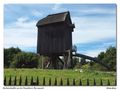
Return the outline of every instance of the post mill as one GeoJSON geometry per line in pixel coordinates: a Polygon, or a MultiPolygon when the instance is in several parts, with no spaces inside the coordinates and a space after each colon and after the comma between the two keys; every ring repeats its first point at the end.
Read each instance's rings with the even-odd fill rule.
{"type": "Polygon", "coordinates": [[[59,67],[58,62],[61,62],[63,65],[62,69],[63,68],[72,68],[73,64],[72,66],[72,56],[76,56],[81,57],[83,58],[92,60],[103,65],[108,68],[110,67],[106,66],[106,65],[95,58],[81,54],[78,54],[78,53],[74,55],[72,53],[72,32],[74,31],[75,25],[73,24],[72,23],[70,15],[70,12],[68,11],[66,12],[65,12],[54,14],[49,15],[42,19],[38,21],[36,25],[38,29],[38,33],[37,46],[37,52],[40,56],[41,55],[49,57],[49,61],[47,66],[52,68],[54,69],[58,69],[59,67]],[[63,58],[62,60],[60,57],[61,55],[63,58]]]}
{"type": "Polygon", "coordinates": [[[73,28],[75,28],[74,23],[73,25],[70,17],[70,13],[68,12],[63,12],[61,13],[53,14],[49,15],[46,17],[38,21],[37,25],[38,29],[38,34],[37,49],[37,53],[41,54],[39,55],[44,55],[49,57],[50,59],[50,64],[49,62],[50,66],[51,66],[55,69],[59,68],[57,67],[58,62],[56,61],[60,60],[63,64],[64,68],[70,68],[72,65],[72,57],[71,53],[72,47],[72,36],[73,28]],[[59,56],[63,56],[64,58],[64,59],[62,62],[59,57],[59,56]]]}

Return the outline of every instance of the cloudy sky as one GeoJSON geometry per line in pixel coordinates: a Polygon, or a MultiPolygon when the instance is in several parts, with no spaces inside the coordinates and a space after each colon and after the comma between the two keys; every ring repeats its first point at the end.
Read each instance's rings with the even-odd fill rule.
{"type": "Polygon", "coordinates": [[[4,48],[14,47],[18,47],[22,49],[23,51],[27,51],[36,52],[37,42],[37,31],[36,24],[38,20],[43,18],[49,14],[57,13],[66,11],[70,11],[71,18],[73,23],[75,24],[75,28],[73,33],[72,34],[73,41],[73,45],[76,45],[78,50],[77,52],[88,55],[93,56],[97,56],[101,51],[105,51],[109,46],[116,46],[116,5],[114,4],[8,4],[4,5],[4,48]]]}

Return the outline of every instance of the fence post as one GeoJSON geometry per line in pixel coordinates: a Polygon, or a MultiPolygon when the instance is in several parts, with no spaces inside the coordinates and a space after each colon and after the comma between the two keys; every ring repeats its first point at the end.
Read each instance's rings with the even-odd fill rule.
{"type": "Polygon", "coordinates": [[[45,76],[43,79],[43,86],[45,86],[45,76]]]}
{"type": "Polygon", "coordinates": [[[55,78],[55,80],[54,85],[57,86],[57,78],[55,78]]]}
{"type": "Polygon", "coordinates": [[[23,84],[22,83],[22,79],[20,75],[19,85],[23,84]]]}
{"type": "Polygon", "coordinates": [[[60,83],[61,87],[63,85],[63,81],[61,77],[60,83]]]}
{"type": "Polygon", "coordinates": [[[80,78],[80,80],[79,85],[82,86],[82,82],[80,78]]]}
{"type": "Polygon", "coordinates": [[[102,78],[100,81],[100,85],[103,86],[102,78]]]}
{"type": "Polygon", "coordinates": [[[16,77],[15,75],[14,84],[15,86],[17,82],[16,80],[16,77]]]}
{"type": "Polygon", "coordinates": [[[87,79],[87,86],[89,86],[89,79],[87,79]]]}
{"type": "Polygon", "coordinates": [[[67,78],[67,84],[69,87],[69,78],[67,78]]]}
{"type": "Polygon", "coordinates": [[[109,78],[108,81],[107,85],[109,86],[110,84],[109,78]]]}
{"type": "Polygon", "coordinates": [[[115,78],[115,87],[117,84],[117,80],[115,78]]]}
{"type": "Polygon", "coordinates": [[[49,78],[49,86],[51,86],[51,78],[49,78]]]}
{"type": "Polygon", "coordinates": [[[9,81],[9,85],[11,85],[11,80],[12,82],[11,77],[10,75],[9,81]]]}
{"type": "Polygon", "coordinates": [[[96,81],[94,77],[94,86],[96,86],[96,81]]]}
{"type": "Polygon", "coordinates": [[[4,81],[4,85],[6,85],[6,77],[5,75],[4,81]]]}
{"type": "Polygon", "coordinates": [[[37,78],[36,85],[39,85],[39,79],[37,75],[37,78]]]}
{"type": "Polygon", "coordinates": [[[31,85],[33,85],[33,76],[31,76],[31,85]]]}
{"type": "Polygon", "coordinates": [[[27,77],[26,75],[25,84],[26,86],[28,83],[27,77]]]}
{"type": "Polygon", "coordinates": [[[75,86],[75,77],[73,80],[73,86],[75,86]]]}

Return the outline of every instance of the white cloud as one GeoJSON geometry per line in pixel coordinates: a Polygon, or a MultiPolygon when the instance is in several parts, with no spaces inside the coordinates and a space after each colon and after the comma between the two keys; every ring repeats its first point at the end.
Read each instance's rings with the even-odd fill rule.
{"type": "Polygon", "coordinates": [[[55,4],[52,8],[52,10],[59,10],[61,5],[62,4],[55,4]]]}
{"type": "Polygon", "coordinates": [[[20,23],[26,22],[29,18],[27,17],[21,17],[17,19],[17,22],[20,23]]]}
{"type": "Polygon", "coordinates": [[[76,28],[74,30],[73,35],[72,33],[73,37],[73,44],[82,43],[87,43],[92,42],[99,41],[107,39],[115,38],[116,36],[116,28],[115,21],[114,23],[112,19],[111,21],[108,19],[102,20],[98,18],[99,19],[94,18],[90,19],[92,18],[88,19],[90,18],[76,17],[71,18],[74,20],[72,20],[75,24],[76,28]]]}
{"type": "Polygon", "coordinates": [[[73,24],[74,22],[75,24],[75,28],[73,34],[72,32],[72,36],[73,44],[84,44],[88,45],[86,44],[91,43],[102,41],[104,43],[100,45],[100,46],[93,49],[83,50],[77,51],[80,53],[90,56],[95,57],[101,52],[105,51],[107,46],[113,45],[116,43],[114,42],[105,43],[107,42],[103,40],[105,40],[110,39],[108,40],[113,39],[117,38],[116,37],[116,24],[115,17],[111,18],[101,17],[102,18],[94,17],[72,17],[73,24]]]}
{"type": "MultiPolygon", "coordinates": [[[[108,17],[102,18],[95,17],[83,16],[82,18],[82,15],[91,13],[91,14],[95,13],[100,14],[114,14],[115,12],[114,10],[102,9],[98,8],[86,9],[75,8],[76,12],[76,16],[80,14],[80,16],[76,17],[72,17],[73,24],[74,22],[75,24],[75,30],[74,30],[72,38],[73,38],[73,44],[77,44],[78,43],[80,44],[87,43],[104,40],[107,39],[115,38],[116,36],[115,27],[116,27],[114,18],[113,17],[109,18],[108,17]]],[[[27,47],[31,47],[35,46],[36,48],[37,40],[37,34],[36,21],[30,21],[28,17],[27,16],[23,16],[23,17],[18,18],[16,22],[8,24],[5,28],[4,33],[4,43],[5,47],[18,46],[27,47]]],[[[63,8],[62,4],[54,4],[52,8],[51,13],[57,12],[61,12],[69,10],[73,11],[72,6],[70,10],[70,8],[63,8]]],[[[98,55],[98,53],[105,50],[105,48],[96,48],[95,50],[91,50],[85,51],[86,56],[87,55],[94,56],[98,55]]],[[[44,14],[36,10],[30,10],[33,12],[31,12],[33,16],[38,17],[38,16],[40,17],[44,14]]],[[[105,45],[107,45],[106,42],[105,45]]],[[[73,14],[72,12],[71,14],[73,14]]]]}
{"type": "Polygon", "coordinates": [[[43,12],[37,11],[38,10],[33,10],[32,12],[33,16],[39,17],[43,16],[43,12]]]}
{"type": "Polygon", "coordinates": [[[18,47],[20,46],[25,47],[29,47],[36,46],[37,40],[37,34],[36,21],[31,21],[27,22],[28,19],[27,19],[20,17],[17,21],[8,25],[9,26],[5,28],[4,33],[4,46],[7,47],[16,46],[14,47],[18,46],[18,47]]]}
{"type": "Polygon", "coordinates": [[[106,47],[112,46],[116,46],[116,41],[112,42],[114,41],[111,42],[103,43],[103,46],[106,47]]]}
{"type": "Polygon", "coordinates": [[[81,13],[86,14],[115,14],[117,12],[114,10],[103,8],[86,8],[84,9],[76,10],[77,12],[83,14],[81,13]]]}
{"type": "Polygon", "coordinates": [[[18,46],[27,46],[25,47],[29,46],[27,47],[32,46],[36,46],[37,32],[36,30],[32,29],[31,30],[29,29],[19,28],[21,29],[5,29],[4,34],[5,32],[4,37],[5,35],[4,42],[5,47],[18,46]]]}
{"type": "MultiPolygon", "coordinates": [[[[36,27],[36,23],[38,22],[34,21],[29,21],[29,18],[27,17],[21,17],[17,19],[16,22],[11,23],[7,24],[5,28],[9,29],[7,28],[11,29],[15,29],[23,28],[26,29],[24,28],[28,29],[35,28],[36,27]]],[[[23,29],[21,29],[21,30],[22,30],[23,29]]]]}
{"type": "Polygon", "coordinates": [[[75,31],[73,34],[73,42],[74,44],[81,43],[88,43],[92,42],[99,41],[107,39],[114,38],[115,36],[115,32],[112,30],[102,30],[104,31],[97,30],[93,30],[87,31],[89,30],[85,31],[75,31]]]}
{"type": "Polygon", "coordinates": [[[91,49],[90,50],[91,46],[88,47],[88,50],[81,50],[77,52],[80,53],[90,56],[95,57],[99,56],[97,55],[101,53],[99,52],[105,52],[107,49],[108,48],[111,46],[115,45],[115,42],[106,42],[102,43],[98,46],[97,47],[95,46],[97,48],[91,49]],[[107,48],[106,49],[106,47],[107,47],[107,48]]]}
{"type": "Polygon", "coordinates": [[[100,52],[105,52],[106,51],[105,47],[104,49],[98,48],[100,49],[90,50],[86,51],[85,54],[86,55],[93,57],[97,57],[100,52]]]}
{"type": "Polygon", "coordinates": [[[55,4],[52,8],[53,11],[60,12],[66,11],[66,9],[64,8],[62,8],[62,4],[55,4]]]}

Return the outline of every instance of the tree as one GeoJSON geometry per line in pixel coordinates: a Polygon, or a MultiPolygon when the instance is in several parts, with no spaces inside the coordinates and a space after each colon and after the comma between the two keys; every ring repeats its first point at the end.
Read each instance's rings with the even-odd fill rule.
{"type": "Polygon", "coordinates": [[[98,59],[101,60],[104,58],[105,53],[103,52],[102,52],[98,55],[98,59]]]}
{"type": "Polygon", "coordinates": [[[110,70],[114,70],[115,72],[116,68],[116,48],[114,47],[109,47],[104,54],[104,52],[102,52],[98,55],[98,59],[102,61],[104,63],[110,67],[110,70]]]}
{"type": "Polygon", "coordinates": [[[10,47],[12,48],[4,49],[4,67],[7,68],[9,67],[13,60],[14,55],[22,51],[18,48],[16,48],[10,47]]]}
{"type": "Polygon", "coordinates": [[[25,52],[21,51],[19,48],[15,48],[11,47],[12,48],[4,49],[4,68],[42,68],[42,64],[43,66],[42,61],[44,63],[47,59],[48,57],[43,56],[39,56],[39,55],[35,53],[25,52]]]}
{"type": "Polygon", "coordinates": [[[39,56],[33,53],[30,53],[22,52],[17,54],[16,54],[13,59],[13,61],[10,66],[10,67],[15,68],[37,68],[38,66],[38,60],[39,58],[37,57],[39,56]]]}
{"type": "Polygon", "coordinates": [[[111,47],[107,49],[103,60],[104,60],[104,62],[108,64],[111,68],[111,70],[116,70],[116,48],[115,47],[111,47]]]}

